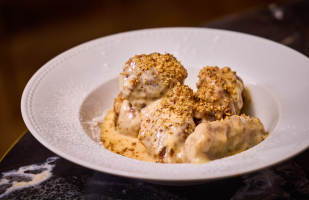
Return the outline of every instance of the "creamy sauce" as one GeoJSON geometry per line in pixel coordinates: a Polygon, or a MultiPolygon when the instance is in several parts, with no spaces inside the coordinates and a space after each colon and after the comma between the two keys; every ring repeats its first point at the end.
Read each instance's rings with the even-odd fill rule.
{"type": "Polygon", "coordinates": [[[239,114],[241,107],[242,109],[243,103],[242,94],[244,86],[240,78],[237,77],[235,73],[231,71],[231,69],[227,67],[220,69],[217,67],[205,67],[201,69],[198,76],[199,80],[197,84],[198,91],[196,93],[196,97],[198,98],[197,107],[195,114],[195,118],[199,119],[203,122],[211,121],[220,120],[228,116],[239,114]]]}
{"type": "Polygon", "coordinates": [[[187,76],[187,72],[180,62],[170,54],[164,54],[154,53],[147,55],[143,54],[138,56],[137,55],[129,59],[124,66],[123,71],[119,76],[119,80],[120,92],[122,95],[122,97],[132,103],[133,107],[139,111],[146,106],[162,97],[166,93],[178,83],[182,83],[187,76]]]}
{"type": "Polygon", "coordinates": [[[128,137],[123,135],[119,133],[115,130],[114,113],[113,109],[111,109],[108,113],[104,121],[100,126],[101,130],[101,139],[105,148],[110,151],[129,158],[145,161],[150,162],[154,162],[149,156],[146,149],[142,144],[137,138],[128,137]]]}
{"type": "Polygon", "coordinates": [[[120,89],[122,96],[129,100],[137,110],[140,110],[162,96],[162,94],[165,94],[169,88],[164,86],[160,79],[153,76],[159,72],[153,67],[148,71],[142,71],[137,68],[135,63],[125,64],[124,71],[124,75],[120,74],[119,81],[120,89]],[[132,81],[132,80],[139,80],[138,84],[132,81]],[[141,74],[138,76],[139,72],[141,74]],[[152,73],[148,72],[151,71],[152,73]]]}
{"type": "Polygon", "coordinates": [[[119,133],[123,135],[135,138],[137,138],[140,128],[140,116],[139,112],[134,109],[131,105],[129,101],[125,100],[124,100],[122,104],[120,112],[116,129],[118,132],[119,133]]]}
{"type": "MultiPolygon", "coordinates": [[[[105,148],[114,153],[130,158],[150,162],[156,162],[153,158],[160,154],[158,151],[162,150],[162,145],[167,148],[163,150],[168,153],[170,149],[173,149],[174,154],[170,156],[166,156],[162,161],[170,163],[188,162],[191,163],[204,163],[216,159],[237,154],[257,144],[266,138],[269,135],[260,129],[264,126],[258,122],[259,125],[253,125],[254,123],[244,120],[244,124],[237,121],[237,123],[232,120],[234,125],[229,128],[236,129],[231,131],[226,135],[225,131],[219,131],[214,135],[210,134],[210,135],[204,133],[207,129],[201,127],[207,124],[200,124],[190,136],[190,140],[186,141],[187,145],[191,142],[190,152],[187,146],[184,151],[182,143],[185,143],[186,136],[183,141],[179,141],[181,131],[184,127],[179,125],[175,126],[175,124],[180,124],[185,125],[191,121],[187,119],[178,119],[178,117],[170,115],[172,113],[165,113],[165,115],[160,114],[160,120],[167,119],[166,123],[159,123],[158,127],[153,126],[144,128],[143,126],[140,134],[145,137],[144,133],[153,131],[146,131],[143,129],[157,129],[158,131],[168,126],[174,134],[165,134],[158,132],[152,135],[149,135],[145,138],[140,138],[143,142],[150,149],[150,153],[141,142],[135,136],[135,134],[124,134],[116,130],[115,125],[115,114],[113,109],[111,109],[105,118],[104,122],[100,124],[101,132],[101,139],[105,148]],[[239,134],[233,134],[235,131],[244,133],[248,131],[243,137],[239,137],[239,134]],[[209,138],[212,142],[206,142],[209,138]],[[251,133],[248,129],[253,129],[251,133]],[[181,159],[184,155],[185,160],[181,159]],[[207,156],[205,156],[205,152],[207,152],[207,156]],[[240,130],[244,128],[246,130],[240,130]]],[[[158,100],[142,110],[142,117],[138,116],[138,121],[145,118],[142,122],[149,118],[156,121],[156,115],[150,115],[150,113],[156,113],[161,108],[156,106],[161,100],[158,100]]],[[[251,99],[250,92],[246,86],[244,90],[245,92],[244,107],[241,111],[241,113],[246,113],[248,109],[251,99]]],[[[133,125],[134,117],[126,115],[125,114],[126,120],[118,120],[132,125],[126,125],[129,127],[133,125]]],[[[121,108],[122,112],[120,113],[125,113],[124,110],[128,110],[129,114],[129,106],[124,103],[121,108]]],[[[212,122],[224,129],[227,127],[226,123],[212,122]]],[[[192,121],[193,131],[195,127],[193,120],[192,121]]],[[[122,127],[127,127],[123,123],[122,127]]]]}
{"type": "Polygon", "coordinates": [[[162,99],[155,102],[142,110],[141,119],[141,129],[139,134],[139,138],[147,148],[149,156],[159,162],[170,163],[184,163],[183,154],[183,149],[186,139],[190,133],[192,133],[195,128],[195,125],[192,116],[182,116],[170,111],[171,110],[162,108],[162,104],[163,99],[162,99]]]}
{"type": "Polygon", "coordinates": [[[233,116],[225,119],[221,121],[215,121],[207,123],[202,123],[197,126],[194,132],[190,135],[186,141],[185,151],[184,152],[187,159],[190,163],[201,163],[237,154],[246,150],[258,144],[266,138],[268,134],[264,129],[263,125],[258,118],[252,118],[244,115],[240,116],[234,115],[233,116]]]}

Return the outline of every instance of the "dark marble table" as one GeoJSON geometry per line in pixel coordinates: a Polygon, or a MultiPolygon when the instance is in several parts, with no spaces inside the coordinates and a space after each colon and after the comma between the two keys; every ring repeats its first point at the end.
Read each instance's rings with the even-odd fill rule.
{"type": "MultiPolygon", "coordinates": [[[[102,200],[113,199],[228,199],[309,199],[309,187],[307,177],[309,177],[309,149],[290,160],[270,168],[246,175],[212,182],[201,185],[193,186],[186,186],[177,187],[156,185],[136,180],[114,176],[94,171],[77,165],[57,156],[39,143],[28,131],[14,146],[0,163],[0,199],[102,199],[102,200]],[[55,166],[52,171],[52,176],[41,184],[19,190],[13,191],[7,195],[3,195],[12,185],[14,181],[20,183],[32,181],[28,179],[17,175],[5,176],[5,172],[21,169],[23,167],[36,164],[40,165],[55,156],[58,158],[53,161],[48,161],[55,166]]],[[[223,29],[247,33],[270,39],[288,46],[308,56],[309,56],[309,1],[302,1],[294,3],[277,6],[272,4],[267,8],[262,9],[240,14],[202,25],[204,27],[223,29]]],[[[46,168],[40,170],[28,170],[24,173],[37,174],[42,173],[46,168]]]]}

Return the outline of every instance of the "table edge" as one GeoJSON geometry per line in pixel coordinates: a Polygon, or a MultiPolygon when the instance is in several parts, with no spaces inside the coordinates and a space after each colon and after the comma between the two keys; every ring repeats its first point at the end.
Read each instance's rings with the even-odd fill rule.
{"type": "Polygon", "coordinates": [[[0,164],[1,162],[6,156],[10,151],[16,144],[29,130],[27,128],[14,142],[4,154],[1,158],[0,160],[0,164]]]}

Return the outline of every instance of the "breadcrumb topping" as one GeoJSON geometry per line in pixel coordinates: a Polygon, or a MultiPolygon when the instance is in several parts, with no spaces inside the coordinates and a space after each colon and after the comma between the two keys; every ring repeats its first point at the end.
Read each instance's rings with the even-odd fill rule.
{"type": "MultiPolygon", "coordinates": [[[[162,81],[165,86],[169,86],[171,89],[177,82],[181,82],[182,85],[184,80],[187,76],[187,72],[181,64],[181,62],[176,59],[173,55],[168,53],[164,55],[159,53],[151,53],[153,54],[145,55],[147,54],[136,55],[128,60],[125,64],[131,65],[135,65],[134,70],[138,71],[136,75],[138,78],[133,81],[133,84],[137,84],[140,82],[139,78],[144,71],[149,71],[155,78],[158,77],[162,81]],[[153,70],[154,67],[157,70],[153,70]]],[[[144,79],[144,84],[148,84],[147,78],[144,79]]],[[[122,75],[126,75],[127,73],[123,71],[122,75]]],[[[158,84],[158,82],[155,83],[158,84]]]]}
{"type": "Polygon", "coordinates": [[[197,84],[198,91],[194,94],[196,103],[195,108],[196,118],[201,119],[204,121],[212,121],[219,120],[226,117],[231,115],[238,114],[240,110],[243,105],[242,95],[243,89],[243,84],[241,80],[236,76],[236,72],[231,71],[230,67],[225,67],[221,69],[217,67],[212,67],[208,66],[203,68],[199,73],[199,81],[197,84]]]}
{"type": "MultiPolygon", "coordinates": [[[[131,142],[123,147],[122,141],[111,142],[104,138],[101,138],[106,148],[121,155],[132,155],[135,159],[139,159],[136,149],[139,143],[146,147],[149,158],[156,162],[167,163],[201,163],[231,155],[248,149],[265,139],[268,135],[259,119],[244,115],[239,116],[241,108],[243,107],[244,87],[242,80],[228,67],[220,68],[211,66],[203,67],[198,74],[199,80],[197,84],[198,91],[194,93],[184,82],[188,75],[187,71],[177,59],[171,54],[152,53],[148,55],[144,54],[136,55],[128,60],[119,76],[120,92],[114,103],[115,119],[118,119],[117,131],[129,132],[131,126],[140,128],[137,135],[139,142],[131,142]],[[136,126],[132,123],[133,117],[137,121],[136,126]]],[[[104,134],[108,134],[110,130],[105,130],[104,134]]]]}
{"type": "Polygon", "coordinates": [[[134,107],[139,110],[148,105],[152,102],[160,98],[165,94],[172,88],[178,84],[183,84],[185,79],[188,76],[187,71],[181,64],[173,55],[168,53],[164,55],[159,53],[153,53],[148,55],[144,54],[140,55],[136,55],[128,60],[125,65],[121,74],[120,72],[120,90],[123,98],[131,102],[134,107]]]}
{"type": "Polygon", "coordinates": [[[152,158],[158,162],[171,163],[180,163],[184,162],[182,155],[182,149],[186,139],[193,132],[195,128],[193,117],[194,102],[193,95],[193,90],[186,85],[179,85],[171,90],[161,99],[142,110],[141,117],[141,129],[138,138],[144,145],[146,147],[149,154],[152,158]]]}
{"type": "Polygon", "coordinates": [[[178,86],[177,86],[172,90],[166,94],[160,103],[161,103],[161,107],[164,109],[168,109],[168,111],[176,114],[182,116],[192,116],[194,106],[193,95],[193,90],[186,85],[180,85],[178,86]]]}

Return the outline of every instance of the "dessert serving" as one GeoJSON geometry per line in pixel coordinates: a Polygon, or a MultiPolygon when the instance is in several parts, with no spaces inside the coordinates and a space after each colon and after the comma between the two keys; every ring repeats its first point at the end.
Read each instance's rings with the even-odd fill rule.
{"type": "Polygon", "coordinates": [[[183,65],[171,54],[152,53],[148,55],[143,54],[132,57],[125,64],[119,78],[120,94],[115,98],[114,107],[108,114],[101,126],[102,131],[101,136],[104,147],[113,152],[130,158],[153,162],[168,163],[202,163],[236,154],[251,148],[265,139],[268,135],[259,119],[241,113],[244,103],[245,94],[243,81],[228,67],[221,68],[215,67],[203,67],[199,72],[197,84],[197,92],[193,92],[191,88],[183,83],[188,75],[183,65]]]}

